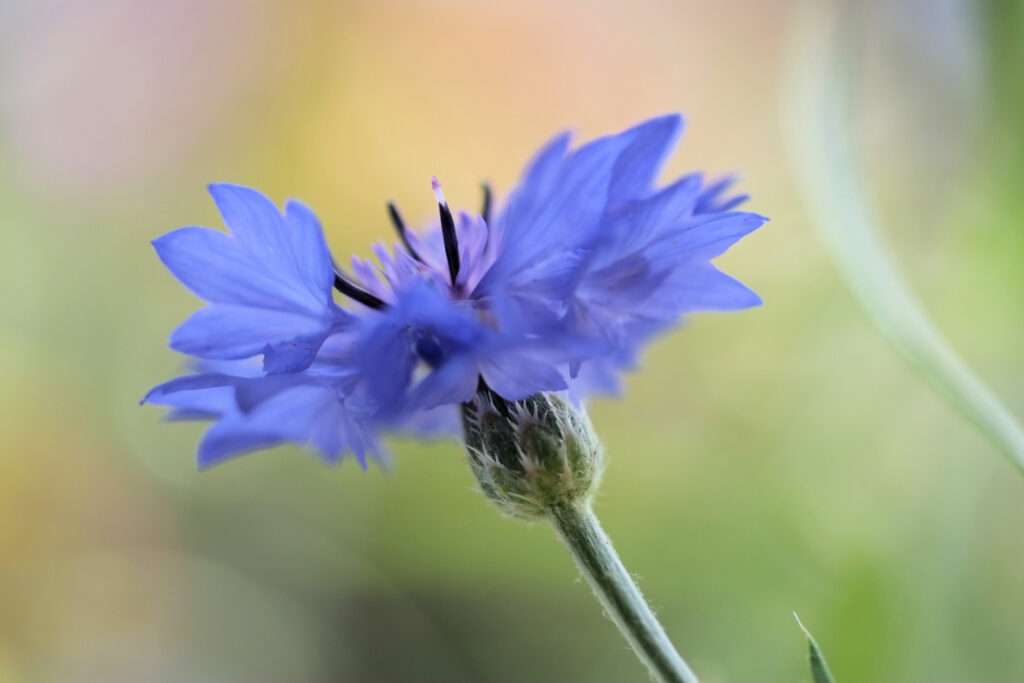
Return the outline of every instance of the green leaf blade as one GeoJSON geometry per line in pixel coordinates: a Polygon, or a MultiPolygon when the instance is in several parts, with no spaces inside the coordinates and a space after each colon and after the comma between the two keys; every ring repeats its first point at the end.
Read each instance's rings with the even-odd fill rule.
{"type": "Polygon", "coordinates": [[[832,675],[822,652],[813,636],[804,626],[795,612],[793,613],[798,625],[803,632],[808,641],[809,657],[809,662],[814,683],[836,683],[832,675]]]}

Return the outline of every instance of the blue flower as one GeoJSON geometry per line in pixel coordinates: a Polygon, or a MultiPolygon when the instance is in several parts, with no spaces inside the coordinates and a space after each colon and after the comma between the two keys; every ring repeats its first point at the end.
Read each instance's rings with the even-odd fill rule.
{"type": "Polygon", "coordinates": [[[570,150],[570,135],[560,134],[537,154],[499,212],[491,217],[491,192],[486,186],[481,213],[452,212],[435,178],[432,183],[438,204],[438,220],[422,232],[410,230],[393,204],[388,210],[399,241],[374,247],[377,264],[353,257],[350,275],[334,266],[317,219],[301,204],[289,201],[283,216],[264,195],[238,186],[214,185],[210,189],[231,233],[186,227],[154,241],[160,258],[187,287],[209,303],[174,332],[170,347],[200,359],[197,373],[158,386],[143,400],[171,407],[171,416],[214,420],[198,449],[203,467],[243,452],[289,441],[313,447],[331,462],[350,450],[365,464],[365,454],[380,456],[377,437],[383,430],[437,430],[483,386],[510,402],[539,392],[566,391],[580,401],[595,392],[613,392],[622,371],[631,367],[644,344],[689,312],[738,310],[761,303],[757,295],[713,266],[710,261],[767,219],[734,209],[747,197],[730,195],[731,178],[707,184],[699,173],[658,188],[655,180],[683,125],[680,116],[664,116],[570,150]],[[334,289],[349,300],[344,310],[334,301],[334,289]]]}

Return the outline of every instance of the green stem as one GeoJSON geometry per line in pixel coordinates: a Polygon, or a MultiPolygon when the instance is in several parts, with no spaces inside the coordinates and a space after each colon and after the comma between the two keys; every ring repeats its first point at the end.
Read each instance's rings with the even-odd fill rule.
{"type": "Polygon", "coordinates": [[[636,653],[660,682],[697,683],[697,678],[675,649],[615,551],[588,503],[576,506],[557,506],[550,509],[550,520],[575,559],[579,569],[636,653]]]}
{"type": "Polygon", "coordinates": [[[918,371],[938,388],[959,412],[975,423],[1020,471],[1024,472],[1024,426],[986,385],[963,362],[932,322],[910,289],[882,236],[884,228],[868,201],[848,119],[852,105],[859,102],[853,89],[855,59],[861,36],[857,33],[859,5],[852,3],[807,2],[803,3],[798,29],[788,44],[794,46],[785,80],[793,89],[784,99],[792,108],[790,133],[798,182],[807,199],[810,210],[851,292],[884,336],[918,371]]]}

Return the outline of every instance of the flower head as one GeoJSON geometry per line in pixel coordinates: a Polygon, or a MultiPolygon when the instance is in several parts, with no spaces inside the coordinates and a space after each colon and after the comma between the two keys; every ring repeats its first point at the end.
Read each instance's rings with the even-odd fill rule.
{"type": "Polygon", "coordinates": [[[300,202],[289,202],[283,214],[261,193],[237,186],[215,185],[210,188],[231,234],[203,228],[179,229],[153,242],[160,257],[176,277],[209,305],[189,318],[171,337],[171,347],[199,359],[195,374],[160,385],[143,400],[172,407],[172,415],[201,416],[215,421],[200,446],[200,463],[206,466],[234,454],[287,441],[311,445],[330,461],[346,452],[380,454],[375,437],[382,431],[452,425],[456,407],[470,403],[482,388],[504,401],[517,402],[541,392],[569,391],[574,399],[615,388],[617,378],[648,340],[690,311],[739,309],[759,304],[756,294],[712,266],[710,261],[767,219],[734,209],[745,197],[728,195],[729,180],[708,184],[695,173],[659,189],[655,179],[682,126],[680,116],[664,116],[570,150],[568,134],[558,136],[538,153],[495,216],[488,187],[480,213],[452,212],[437,179],[431,181],[438,205],[438,220],[421,233],[408,228],[394,204],[387,206],[398,242],[374,247],[376,263],[353,257],[350,275],[334,265],[318,222],[300,202]],[[345,309],[335,302],[332,289],[345,297],[345,309]]]}

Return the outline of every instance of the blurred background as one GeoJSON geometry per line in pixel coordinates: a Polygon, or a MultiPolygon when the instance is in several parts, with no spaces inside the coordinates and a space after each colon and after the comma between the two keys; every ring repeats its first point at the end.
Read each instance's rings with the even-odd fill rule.
{"type": "MultiPolygon", "coordinates": [[[[765,306],[739,315],[699,315],[652,347],[620,400],[595,402],[591,415],[611,457],[597,511],[682,653],[705,681],[809,681],[795,609],[820,641],[839,681],[1024,681],[1024,480],[986,439],[930,389],[881,338],[843,286],[806,212],[786,136],[792,59],[816,59],[793,44],[801,3],[569,1],[298,2],[270,1],[8,0],[0,5],[0,680],[391,681],[639,681],[646,676],[548,528],[504,520],[476,492],[458,444],[394,441],[395,469],[328,468],[293,447],[258,453],[199,474],[193,455],[202,424],[163,424],[160,409],[136,405],[147,389],[182,369],[165,338],[198,304],[160,265],[148,241],[180,225],[222,225],[204,185],[221,180],[256,186],[277,201],[298,196],[317,210],[335,254],[368,253],[370,241],[391,237],[383,205],[394,198],[411,220],[432,216],[431,174],[439,176],[453,205],[476,207],[484,178],[502,195],[537,146],[562,127],[589,139],[666,111],[684,111],[689,127],[665,174],[739,171],[753,210],[773,218],[718,263],[763,295],[765,306]]],[[[853,131],[868,187],[904,274],[952,345],[1017,415],[1024,415],[1024,131],[1024,11],[1020,2],[879,1],[861,7],[853,131]]]]}

